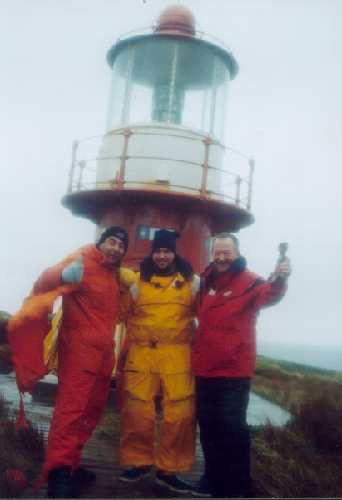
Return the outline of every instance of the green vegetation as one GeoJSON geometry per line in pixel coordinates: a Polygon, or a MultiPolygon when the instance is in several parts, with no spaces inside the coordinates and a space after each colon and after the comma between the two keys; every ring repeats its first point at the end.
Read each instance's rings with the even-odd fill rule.
{"type": "MultiPolygon", "coordinates": [[[[275,427],[270,424],[252,429],[252,489],[254,498],[338,498],[342,497],[342,373],[304,366],[297,364],[259,357],[253,387],[253,391],[287,409],[292,415],[292,420],[284,427],[275,427]]],[[[19,497],[21,492],[12,492],[6,479],[6,469],[20,470],[24,472],[31,486],[37,478],[43,456],[43,438],[41,433],[33,428],[17,432],[4,400],[0,397],[0,498],[9,497],[19,497]]],[[[92,450],[92,457],[104,462],[111,456],[111,467],[118,468],[117,455],[120,434],[118,413],[112,409],[106,411],[101,424],[96,432],[96,451],[92,450]]],[[[115,481],[115,496],[122,498],[129,497],[142,498],[160,496],[159,492],[152,491],[150,482],[130,489],[115,481]]]]}
{"type": "Polygon", "coordinates": [[[341,397],[342,385],[342,373],[298,364],[285,361],[280,361],[262,356],[258,356],[255,376],[253,382],[253,391],[266,399],[276,403],[292,412],[305,401],[324,394],[329,394],[332,396],[341,397]]]}
{"type": "Polygon", "coordinates": [[[7,342],[6,331],[6,326],[8,321],[11,317],[9,313],[0,310],[0,373],[10,373],[13,368],[11,357],[11,351],[9,346],[7,342]]]}
{"type": "Polygon", "coordinates": [[[0,440],[1,444],[0,451],[0,498],[18,497],[23,493],[17,483],[10,481],[6,476],[9,470],[21,471],[27,479],[29,484],[34,482],[43,459],[43,454],[44,446],[42,433],[35,428],[31,427],[17,431],[15,427],[15,422],[10,414],[5,400],[0,395],[0,440]]]}
{"type": "Polygon", "coordinates": [[[342,497],[342,373],[313,368],[296,364],[259,357],[252,390],[265,398],[279,404],[290,411],[293,417],[287,427],[279,428],[269,425],[254,430],[252,449],[253,492],[255,497],[297,498],[312,497],[326,497],[333,498],[342,497]]]}

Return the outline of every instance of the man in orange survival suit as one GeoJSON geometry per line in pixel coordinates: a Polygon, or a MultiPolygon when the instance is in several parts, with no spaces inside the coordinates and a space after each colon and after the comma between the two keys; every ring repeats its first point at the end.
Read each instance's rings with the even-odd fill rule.
{"type": "Polygon", "coordinates": [[[199,278],[193,274],[191,265],[176,253],[176,233],[163,229],[156,232],[152,247],[151,255],[142,261],[137,281],[131,287],[131,303],[127,329],[128,351],[124,369],[120,458],[121,464],[125,469],[118,479],[122,481],[135,482],[149,474],[152,464],[157,467],[156,482],[165,486],[172,491],[183,493],[190,492],[191,486],[178,478],[175,473],[188,470],[193,463],[195,439],[194,382],[190,367],[190,345],[193,328],[194,313],[193,306],[199,283],[199,278]],[[159,441],[155,448],[156,415],[154,398],[161,394],[162,400],[162,419],[160,424],[159,441]]]}
{"type": "Polygon", "coordinates": [[[63,317],[58,338],[58,392],[49,435],[44,468],[44,472],[48,478],[48,497],[53,498],[67,498],[75,496],[75,486],[80,482],[95,479],[95,474],[80,467],[81,449],[91,435],[98,422],[107,398],[114,362],[114,330],[118,315],[119,301],[118,268],[128,246],[128,236],[126,231],[119,227],[110,227],[104,231],[96,245],[85,246],[68,258],[45,271],[34,285],[34,293],[43,293],[58,287],[61,283],[75,284],[75,291],[63,297],[63,317]]]}

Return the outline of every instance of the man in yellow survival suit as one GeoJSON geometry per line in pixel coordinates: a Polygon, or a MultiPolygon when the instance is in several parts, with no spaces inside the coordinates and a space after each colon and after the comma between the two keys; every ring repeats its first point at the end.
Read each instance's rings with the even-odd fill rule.
{"type": "Polygon", "coordinates": [[[142,261],[136,283],[131,286],[127,331],[128,351],[124,369],[120,457],[121,465],[125,469],[119,477],[121,481],[133,482],[141,479],[149,474],[152,465],[157,466],[156,482],[167,487],[169,490],[181,493],[192,492],[191,486],[177,477],[176,473],[189,470],[194,460],[195,433],[194,379],[191,373],[190,355],[194,316],[194,303],[199,287],[199,277],[194,275],[191,265],[187,261],[176,254],[176,239],[179,235],[171,231],[162,229],[156,231],[150,255],[142,261]],[[156,418],[155,399],[159,394],[162,399],[162,419],[160,425],[159,439],[156,447],[156,418]]]}

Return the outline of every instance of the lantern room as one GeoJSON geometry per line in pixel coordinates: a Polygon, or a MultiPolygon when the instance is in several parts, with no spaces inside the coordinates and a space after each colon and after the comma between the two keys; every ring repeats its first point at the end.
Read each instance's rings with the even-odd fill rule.
{"type": "Polygon", "coordinates": [[[107,59],[112,71],[112,78],[108,110],[107,133],[101,145],[97,170],[98,185],[103,187],[112,185],[115,179],[121,179],[119,158],[125,150],[125,133],[128,134],[125,168],[125,186],[136,189],[160,189],[198,195],[202,187],[203,173],[201,167],[207,154],[207,161],[211,168],[206,177],[206,191],[213,199],[224,199],[227,181],[222,174],[224,150],[223,140],[225,120],[226,98],[230,80],[237,74],[238,66],[231,52],[227,49],[197,35],[195,28],[195,18],[189,10],[180,6],[173,6],[162,12],[152,33],[132,35],[120,39],[108,52],[107,59]],[[110,161],[116,157],[118,161],[110,161]]]}
{"type": "Polygon", "coordinates": [[[195,22],[191,13],[182,7],[175,7],[164,12],[160,17],[153,33],[121,39],[108,52],[107,59],[112,71],[112,78],[107,121],[107,130],[132,124],[164,123],[182,126],[222,140],[224,133],[225,112],[227,95],[230,80],[234,78],[238,70],[237,64],[232,54],[219,46],[195,36],[195,22]]]}
{"type": "Polygon", "coordinates": [[[111,81],[106,130],[103,134],[74,142],[68,189],[62,203],[75,214],[89,218],[96,224],[99,231],[111,225],[121,225],[129,231],[130,243],[125,262],[135,269],[150,250],[150,242],[156,229],[165,228],[180,232],[179,252],[192,263],[197,272],[208,264],[211,235],[223,231],[237,231],[253,222],[253,216],[250,212],[254,163],[253,159],[224,145],[227,96],[230,84],[238,72],[238,65],[230,50],[222,42],[196,30],[195,18],[187,8],[176,5],[164,10],[151,30],[146,33],[131,33],[118,39],[106,55],[111,71],[111,81]]]}

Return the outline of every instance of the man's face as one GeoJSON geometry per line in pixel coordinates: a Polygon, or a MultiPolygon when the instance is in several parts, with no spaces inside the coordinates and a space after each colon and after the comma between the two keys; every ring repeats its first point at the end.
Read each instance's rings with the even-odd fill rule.
{"type": "Polygon", "coordinates": [[[152,259],[156,266],[161,270],[163,270],[169,267],[173,262],[175,258],[175,253],[174,253],[168,249],[164,248],[160,248],[152,253],[152,259]]]}
{"type": "Polygon", "coordinates": [[[120,239],[113,236],[110,236],[101,244],[99,246],[100,251],[104,254],[108,261],[113,265],[119,264],[121,260],[125,253],[125,247],[124,243],[120,239]]]}
{"type": "Polygon", "coordinates": [[[228,270],[231,264],[239,255],[234,243],[230,238],[225,238],[223,239],[218,239],[214,241],[213,252],[213,260],[215,268],[219,272],[224,272],[228,270]]]}

